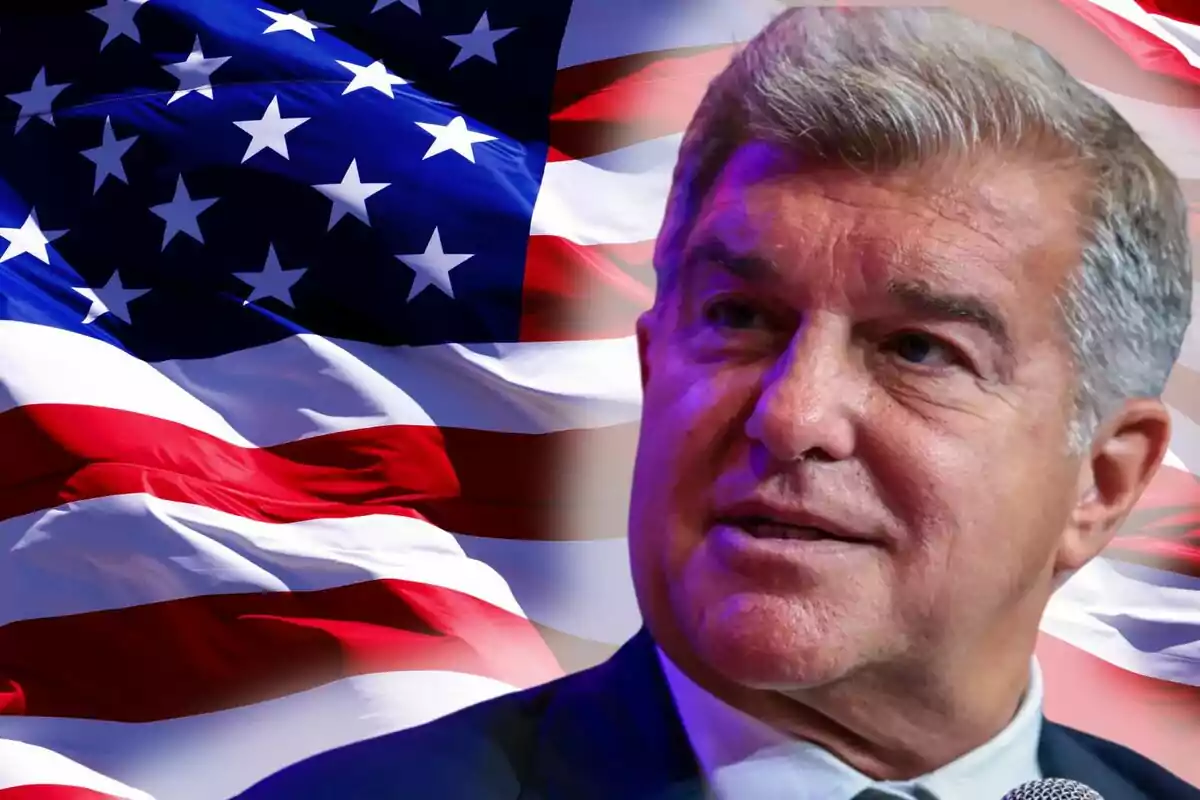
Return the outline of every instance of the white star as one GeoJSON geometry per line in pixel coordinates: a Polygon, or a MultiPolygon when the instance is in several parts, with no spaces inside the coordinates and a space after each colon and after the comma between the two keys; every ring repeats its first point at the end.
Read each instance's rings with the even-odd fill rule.
{"type": "Polygon", "coordinates": [[[363,183],[360,179],[356,160],[353,160],[340,183],[319,185],[313,187],[330,199],[333,204],[327,230],[331,230],[338,221],[348,213],[352,215],[369,226],[370,222],[366,206],[366,200],[383,189],[388,187],[391,183],[363,183]]]}
{"type": "Polygon", "coordinates": [[[353,72],[355,76],[343,92],[344,95],[363,88],[373,88],[394,99],[392,86],[408,84],[406,80],[390,73],[385,66],[382,61],[376,61],[366,67],[338,60],[338,64],[353,72]]]}
{"type": "Polygon", "coordinates": [[[263,297],[274,297],[294,308],[294,304],[290,293],[293,286],[306,272],[306,268],[295,268],[284,272],[277,257],[273,244],[270,244],[265,266],[261,271],[255,272],[234,273],[235,277],[254,287],[251,295],[243,301],[243,306],[263,297]]]}
{"type": "Polygon", "coordinates": [[[104,22],[108,26],[100,47],[101,52],[110,43],[121,35],[125,35],[135,42],[140,43],[140,34],[135,22],[135,17],[140,8],[149,0],[106,0],[106,6],[90,9],[87,13],[104,22]]]}
{"type": "Polygon", "coordinates": [[[192,51],[184,61],[171,64],[163,65],[163,69],[175,76],[180,82],[179,87],[168,101],[168,105],[194,92],[210,99],[214,98],[211,82],[211,75],[228,61],[230,57],[205,58],[200,41],[197,35],[192,51]]]}
{"type": "Polygon", "coordinates": [[[198,216],[214,204],[220,198],[214,198],[193,200],[189,194],[181,174],[178,179],[173,201],[151,207],[151,211],[166,222],[162,250],[164,250],[177,233],[184,232],[203,245],[204,241],[198,222],[198,216]]]}
{"type": "Polygon", "coordinates": [[[96,288],[82,287],[71,287],[92,303],[83,321],[84,324],[90,324],[105,313],[109,313],[130,325],[128,303],[148,293],[151,289],[126,289],[121,282],[118,271],[114,271],[113,275],[103,287],[96,288]]]}
{"type": "Polygon", "coordinates": [[[285,159],[290,159],[285,136],[311,118],[281,118],[277,97],[275,95],[260,120],[235,121],[234,124],[251,135],[252,139],[242,160],[243,163],[262,150],[271,149],[285,159]]]}
{"type": "Polygon", "coordinates": [[[9,245],[0,257],[0,262],[4,262],[26,253],[30,254],[44,263],[49,265],[49,257],[46,245],[65,234],[67,231],[54,231],[44,232],[40,229],[35,210],[31,210],[30,214],[20,228],[0,228],[0,236],[9,241],[9,245]]]}
{"type": "Polygon", "coordinates": [[[453,150],[474,164],[475,162],[472,144],[496,140],[497,137],[468,130],[463,116],[457,116],[446,125],[418,122],[417,125],[435,138],[422,160],[430,158],[441,153],[453,150]]]}
{"type": "Polygon", "coordinates": [[[282,13],[259,8],[258,10],[275,21],[268,28],[263,31],[264,34],[283,31],[292,31],[303,36],[311,41],[315,41],[314,31],[319,28],[323,29],[330,26],[323,24],[310,22],[302,10],[295,13],[282,13]]]}
{"type": "Polygon", "coordinates": [[[50,125],[55,125],[51,107],[54,100],[69,84],[47,85],[45,75],[45,67],[42,67],[37,74],[30,89],[26,91],[7,95],[9,99],[19,104],[21,108],[16,124],[15,132],[19,132],[32,116],[38,116],[50,125]]]}
{"type": "Polygon", "coordinates": [[[494,47],[495,43],[518,28],[509,28],[494,30],[490,29],[486,10],[471,33],[446,36],[444,38],[459,46],[460,50],[450,67],[452,69],[462,63],[477,56],[496,65],[497,59],[494,47]]]}
{"type": "Polygon", "coordinates": [[[448,254],[444,252],[439,231],[436,227],[424,253],[416,254],[396,255],[395,257],[414,271],[414,280],[407,299],[411,301],[421,292],[430,286],[435,286],[452,299],[454,295],[450,274],[453,269],[472,258],[474,254],[448,254]]]}
{"type": "Polygon", "coordinates": [[[421,13],[418,0],[378,0],[370,13],[374,13],[395,3],[400,2],[404,5],[418,14],[421,13]]]}
{"type": "Polygon", "coordinates": [[[116,139],[111,122],[111,117],[106,117],[101,144],[97,147],[82,151],[82,155],[92,161],[96,166],[94,186],[94,195],[110,175],[127,184],[128,180],[123,165],[122,158],[129,149],[138,139],[136,135],[123,139],[116,139]]]}

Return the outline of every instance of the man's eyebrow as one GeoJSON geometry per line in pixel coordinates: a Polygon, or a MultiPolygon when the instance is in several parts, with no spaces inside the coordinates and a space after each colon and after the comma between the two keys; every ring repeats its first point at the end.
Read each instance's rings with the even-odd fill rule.
{"type": "Polygon", "coordinates": [[[917,315],[953,321],[967,321],[986,331],[1008,354],[1012,352],[1012,338],[1000,310],[989,301],[974,295],[939,292],[926,283],[918,281],[893,281],[888,284],[887,293],[909,312],[917,315]]]}
{"type": "MultiPolygon", "coordinates": [[[[887,286],[887,294],[910,314],[950,321],[963,321],[976,325],[994,339],[1006,353],[1011,355],[1013,343],[1010,332],[1002,314],[996,305],[978,296],[938,291],[924,281],[890,281],[887,286]]],[[[706,264],[720,268],[743,280],[757,282],[779,273],[779,265],[768,257],[752,252],[737,252],[725,241],[715,236],[706,236],[687,248],[684,259],[684,267],[706,264]]]]}
{"type": "Polygon", "coordinates": [[[721,268],[738,278],[751,282],[760,281],[779,272],[778,265],[765,256],[751,252],[736,252],[726,241],[714,236],[706,236],[694,244],[687,246],[683,259],[685,268],[707,263],[721,268]]]}

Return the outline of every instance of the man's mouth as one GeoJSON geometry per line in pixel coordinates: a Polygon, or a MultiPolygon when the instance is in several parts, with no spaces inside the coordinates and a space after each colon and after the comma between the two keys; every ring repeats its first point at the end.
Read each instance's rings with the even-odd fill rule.
{"type": "Polygon", "coordinates": [[[739,528],[754,538],[765,539],[810,541],[851,541],[818,527],[795,525],[766,517],[754,516],[721,519],[721,523],[739,528]]]}

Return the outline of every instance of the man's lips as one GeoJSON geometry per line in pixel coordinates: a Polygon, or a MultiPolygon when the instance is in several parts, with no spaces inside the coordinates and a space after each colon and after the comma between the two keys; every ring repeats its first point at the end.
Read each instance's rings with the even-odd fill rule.
{"type": "Polygon", "coordinates": [[[813,512],[807,508],[781,505],[752,499],[718,508],[714,515],[716,524],[736,528],[757,539],[812,541],[836,541],[860,544],[880,544],[878,537],[859,532],[861,526],[848,524],[843,520],[813,512]]]}
{"type": "Polygon", "coordinates": [[[796,581],[815,570],[844,569],[848,558],[858,565],[858,559],[879,551],[880,541],[853,537],[821,527],[784,522],[771,517],[751,516],[724,516],[715,518],[707,534],[706,551],[727,571],[749,577],[756,585],[767,586],[776,580],[784,581],[777,586],[796,588],[796,581]]]}
{"type": "Polygon", "coordinates": [[[831,540],[849,542],[862,540],[854,540],[817,526],[792,524],[767,517],[755,516],[746,517],[725,517],[718,520],[719,524],[739,528],[754,538],[807,541],[831,540]]]}

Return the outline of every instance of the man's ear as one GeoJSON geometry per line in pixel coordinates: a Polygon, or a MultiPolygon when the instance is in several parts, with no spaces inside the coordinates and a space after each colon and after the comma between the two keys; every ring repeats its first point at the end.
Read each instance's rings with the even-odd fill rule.
{"type": "Polygon", "coordinates": [[[1167,451],[1171,428],[1169,414],[1164,404],[1159,399],[1137,399],[1129,401],[1097,431],[1089,456],[1081,465],[1078,487],[1078,500],[1061,542],[1055,572],[1072,572],[1082,567],[1107,546],[1152,479],[1167,451]]]}

